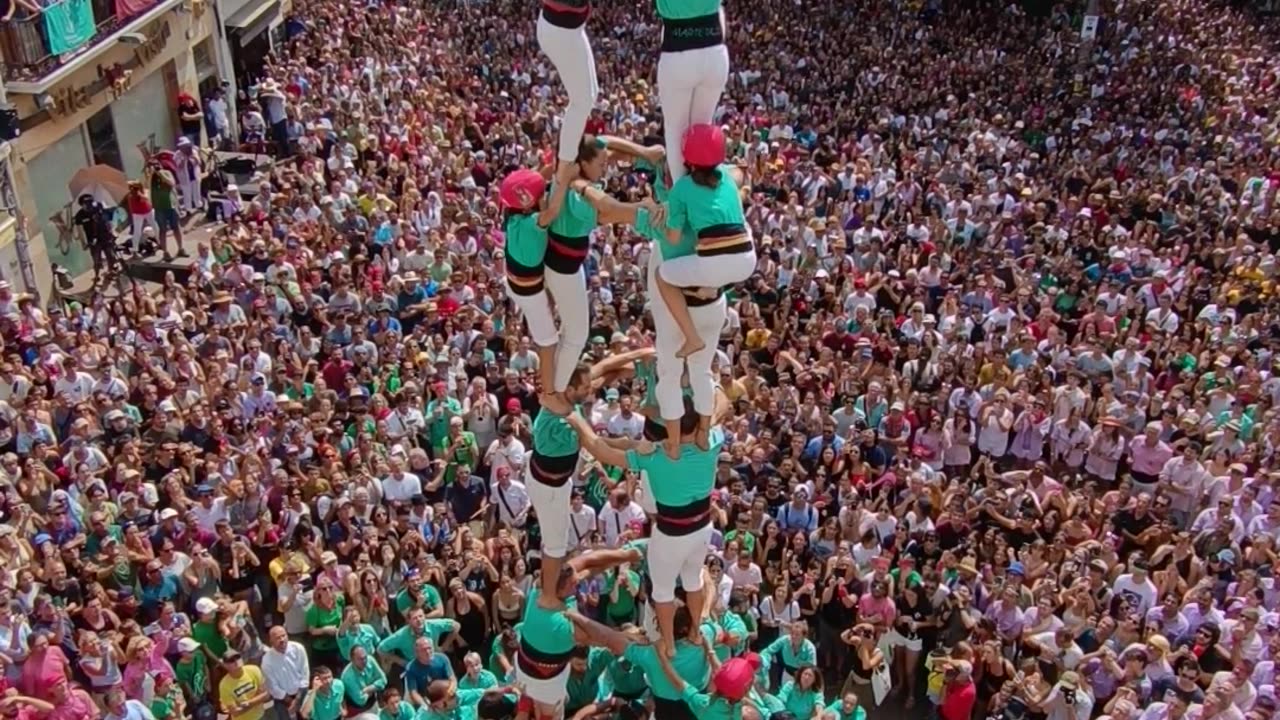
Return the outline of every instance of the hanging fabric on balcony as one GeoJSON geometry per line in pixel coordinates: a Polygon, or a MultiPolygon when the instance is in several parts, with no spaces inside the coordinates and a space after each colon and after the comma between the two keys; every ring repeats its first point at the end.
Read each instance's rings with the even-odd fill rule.
{"type": "Polygon", "coordinates": [[[131,18],[155,6],[155,0],[115,0],[114,6],[118,17],[123,18],[131,18]]]}
{"type": "Polygon", "coordinates": [[[43,12],[44,23],[50,52],[56,56],[73,51],[81,47],[91,39],[97,30],[93,13],[91,0],[61,0],[46,7],[43,12]]]}

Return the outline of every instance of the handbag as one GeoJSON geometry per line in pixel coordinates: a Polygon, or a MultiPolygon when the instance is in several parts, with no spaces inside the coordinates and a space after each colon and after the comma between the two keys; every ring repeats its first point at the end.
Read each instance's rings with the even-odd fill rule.
{"type": "Polygon", "coordinates": [[[892,680],[887,663],[881,662],[879,666],[871,673],[871,683],[876,707],[880,706],[889,694],[892,687],[892,680]]]}

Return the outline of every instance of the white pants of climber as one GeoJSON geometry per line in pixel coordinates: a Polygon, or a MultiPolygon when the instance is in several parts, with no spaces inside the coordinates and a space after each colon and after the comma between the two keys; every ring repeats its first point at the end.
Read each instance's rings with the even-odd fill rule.
{"type": "Polygon", "coordinates": [[[553,677],[545,679],[533,677],[521,671],[517,663],[516,672],[516,682],[523,688],[524,694],[536,702],[548,705],[556,705],[564,701],[567,691],[567,685],[571,671],[571,667],[568,663],[561,672],[553,677]]]}
{"type": "Polygon", "coordinates": [[[558,156],[561,161],[573,162],[577,156],[579,144],[599,92],[593,52],[584,26],[574,29],[563,28],[550,23],[540,15],[537,26],[536,35],[540,48],[555,67],[568,96],[568,103],[563,116],[559,137],[558,156]]]}
{"type": "MultiPolygon", "coordinates": [[[[690,125],[713,123],[716,109],[729,79],[730,65],[727,45],[721,44],[717,46],[677,52],[661,52],[657,70],[657,88],[665,127],[664,138],[672,183],[686,174],[681,146],[684,133],[690,125]]],[[[723,9],[720,23],[724,25],[723,9]]]]}
{"type": "Polygon", "coordinates": [[[659,270],[662,277],[668,284],[683,288],[720,288],[746,281],[755,270],[757,263],[757,254],[753,251],[703,257],[695,254],[664,261],[659,270]]]}
{"type": "Polygon", "coordinates": [[[704,527],[687,535],[671,536],[665,534],[655,525],[649,543],[647,556],[653,587],[652,597],[656,603],[674,602],[677,577],[686,592],[695,592],[702,589],[702,572],[712,534],[712,525],[708,522],[704,527]]]}
{"type": "Polygon", "coordinates": [[[651,306],[656,334],[655,344],[657,385],[656,392],[661,417],[667,421],[682,417],[684,407],[682,378],[686,364],[695,408],[700,414],[709,415],[714,411],[715,378],[712,369],[721,333],[726,321],[727,304],[723,296],[710,305],[687,308],[705,348],[682,360],[675,355],[685,339],[659,294],[656,284],[658,268],[665,265],[656,246],[651,253],[649,272],[649,296],[653,299],[651,306]]]}
{"type": "Polygon", "coordinates": [[[556,487],[546,485],[535,478],[529,466],[531,461],[527,458],[524,480],[529,499],[536,512],[542,537],[541,550],[545,556],[561,559],[567,555],[569,544],[570,520],[570,504],[573,485],[572,478],[568,478],[563,485],[556,487]]]}
{"type": "Polygon", "coordinates": [[[556,344],[559,339],[559,334],[546,289],[544,280],[544,288],[536,294],[530,295],[519,295],[508,290],[508,296],[519,310],[527,324],[531,339],[538,347],[548,347],[556,344]]]}
{"type": "Polygon", "coordinates": [[[556,356],[555,379],[555,390],[560,393],[565,390],[587,344],[590,328],[590,308],[586,290],[585,269],[579,268],[576,273],[569,275],[559,273],[547,268],[544,273],[545,290],[550,294],[559,318],[559,340],[556,356]]]}
{"type": "Polygon", "coordinates": [[[652,604],[652,599],[643,603],[641,607],[641,627],[651,642],[656,642],[661,638],[661,634],[658,624],[655,610],[652,604]]]}

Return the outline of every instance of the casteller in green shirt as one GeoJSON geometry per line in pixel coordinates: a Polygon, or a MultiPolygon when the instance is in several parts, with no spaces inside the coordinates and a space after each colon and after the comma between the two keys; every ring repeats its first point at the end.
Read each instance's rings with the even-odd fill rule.
{"type": "MultiPolygon", "coordinates": [[[[565,656],[565,661],[576,645],[574,638],[574,625],[563,610],[550,610],[540,607],[537,601],[541,590],[533,587],[529,594],[521,624],[516,628],[522,644],[545,656],[565,656]]],[[[576,610],[576,602],[572,597],[565,601],[565,610],[576,610]]]]}
{"type": "Polygon", "coordinates": [[[455,694],[455,700],[451,703],[453,707],[439,709],[429,706],[425,706],[418,712],[416,720],[478,720],[478,704],[488,690],[481,689],[456,689],[455,694]]]}
{"type": "MultiPolygon", "coordinates": [[[[684,638],[676,640],[676,649],[671,664],[677,676],[684,680],[687,686],[699,691],[706,689],[712,672],[701,643],[695,644],[684,638]]],[[[670,682],[657,655],[658,650],[655,645],[631,643],[622,657],[645,670],[654,697],[671,701],[680,701],[683,697],[670,682]]],[[[715,631],[713,625],[705,623],[698,628],[709,644],[715,641],[715,631]]]]}
{"type": "Polygon", "coordinates": [[[718,456],[725,440],[723,430],[718,426],[711,429],[708,450],[702,450],[692,443],[682,443],[678,460],[672,460],[665,452],[657,451],[642,456],[636,450],[628,450],[626,454],[629,469],[638,472],[647,472],[656,504],[672,507],[683,507],[697,502],[706,501],[714,488],[718,456]]]}

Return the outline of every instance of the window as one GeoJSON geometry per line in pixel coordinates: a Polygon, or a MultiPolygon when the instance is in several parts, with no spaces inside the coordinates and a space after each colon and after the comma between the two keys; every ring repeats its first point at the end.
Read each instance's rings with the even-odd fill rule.
{"type": "Polygon", "coordinates": [[[123,171],[124,167],[123,160],[121,156],[110,105],[108,105],[89,118],[86,124],[88,132],[92,156],[94,164],[105,164],[123,171]]]}

